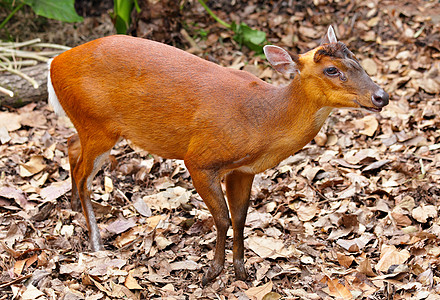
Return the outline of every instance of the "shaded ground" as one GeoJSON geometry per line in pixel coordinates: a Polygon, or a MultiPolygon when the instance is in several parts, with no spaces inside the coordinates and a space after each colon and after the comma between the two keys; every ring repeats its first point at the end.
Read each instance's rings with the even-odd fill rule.
{"type": "MultiPolygon", "coordinates": [[[[67,120],[56,117],[44,101],[20,109],[0,111],[0,129],[6,127],[0,147],[0,281],[1,299],[9,299],[18,294],[23,299],[103,299],[118,298],[141,299],[158,298],[181,299],[260,299],[271,290],[270,298],[301,299],[365,298],[378,299],[438,299],[440,291],[439,249],[440,227],[439,211],[440,145],[439,117],[440,63],[440,9],[437,2],[397,1],[329,3],[317,0],[307,7],[299,1],[248,1],[244,4],[208,3],[225,21],[240,20],[267,33],[269,42],[297,52],[304,52],[316,46],[329,24],[334,24],[338,36],[356,55],[373,78],[390,93],[392,102],[379,114],[345,110],[334,111],[314,141],[278,166],[256,177],[245,231],[246,265],[252,278],[246,282],[235,281],[232,265],[232,238],[228,243],[226,268],[216,281],[202,289],[199,281],[213,253],[215,234],[212,217],[192,186],[189,175],[181,161],[166,160],[134,150],[124,141],[112,151],[112,158],[95,179],[93,196],[107,251],[87,254],[87,232],[82,214],[71,211],[68,201],[70,185],[65,141],[73,132],[67,120]]],[[[185,48],[196,54],[224,65],[244,69],[276,84],[288,82],[246,49],[239,50],[229,31],[214,23],[196,2],[189,2],[180,14],[179,33],[157,38],[185,48]],[[191,39],[182,37],[183,28],[191,39]],[[196,42],[197,47],[190,47],[190,39],[196,42]]],[[[110,19],[104,14],[74,26],[52,22],[40,32],[24,31],[21,41],[36,36],[72,46],[112,31],[110,19]]],[[[154,32],[137,24],[137,33],[155,38],[154,32]]],[[[22,22],[29,25],[32,18],[22,22]]]]}

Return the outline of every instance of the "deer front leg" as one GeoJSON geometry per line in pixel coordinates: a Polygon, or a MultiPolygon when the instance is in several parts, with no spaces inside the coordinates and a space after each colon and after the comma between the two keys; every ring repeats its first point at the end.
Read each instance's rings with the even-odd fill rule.
{"type": "Polygon", "coordinates": [[[201,170],[187,165],[189,171],[191,175],[193,182],[195,188],[204,201],[213,217],[217,230],[217,237],[214,258],[208,270],[202,278],[202,285],[205,285],[214,279],[220,274],[224,267],[226,235],[231,222],[229,216],[228,210],[221,186],[219,174],[215,171],[207,170],[201,170]]]}
{"type": "Polygon", "coordinates": [[[233,171],[226,176],[226,193],[232,220],[233,234],[233,261],[235,273],[238,280],[245,280],[247,277],[247,273],[244,264],[244,229],[249,203],[250,194],[254,175],[252,174],[242,173],[237,171],[233,171]]]}

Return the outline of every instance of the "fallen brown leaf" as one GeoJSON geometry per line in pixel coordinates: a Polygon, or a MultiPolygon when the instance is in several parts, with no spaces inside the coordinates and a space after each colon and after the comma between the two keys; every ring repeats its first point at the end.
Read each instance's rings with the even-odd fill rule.
{"type": "Polygon", "coordinates": [[[14,199],[14,200],[21,208],[26,209],[26,208],[28,204],[28,199],[23,191],[17,188],[13,187],[8,187],[4,186],[6,187],[0,187],[0,197],[8,198],[10,199],[14,199]]]}
{"type": "Polygon", "coordinates": [[[249,248],[262,258],[272,258],[274,259],[280,257],[288,257],[293,255],[297,253],[294,249],[286,249],[282,240],[277,239],[269,237],[250,236],[246,241],[249,248]]]}
{"type": "Polygon", "coordinates": [[[380,259],[374,268],[378,271],[383,272],[385,272],[385,274],[392,265],[396,265],[403,264],[410,256],[410,254],[408,250],[404,249],[400,251],[394,246],[393,245],[389,245],[383,244],[381,248],[380,259]]]}
{"type": "Polygon", "coordinates": [[[366,258],[359,263],[359,265],[357,269],[359,272],[368,276],[371,277],[377,276],[376,272],[375,274],[374,272],[371,265],[370,259],[366,258]]]}
{"type": "Polygon", "coordinates": [[[46,164],[44,162],[44,157],[39,155],[34,155],[36,156],[32,156],[28,162],[20,165],[20,176],[23,177],[29,177],[36,174],[40,172],[46,168],[46,164]]]}
{"type": "Polygon", "coordinates": [[[137,289],[141,290],[143,289],[142,286],[139,285],[136,279],[132,276],[130,272],[128,272],[130,273],[126,276],[124,284],[128,289],[133,290],[137,289]]]}
{"type": "Polygon", "coordinates": [[[437,209],[435,206],[431,205],[424,205],[422,202],[421,206],[417,207],[412,210],[412,215],[414,219],[421,223],[426,223],[428,218],[436,218],[438,214],[437,209]]]}
{"type": "Polygon", "coordinates": [[[45,295],[44,293],[31,284],[29,285],[28,285],[26,289],[21,296],[21,299],[26,300],[32,300],[39,299],[39,297],[44,297],[45,295]]]}
{"type": "MultiPolygon", "coordinates": [[[[273,287],[273,282],[271,281],[267,282],[267,283],[257,287],[252,287],[245,291],[246,296],[253,300],[263,300],[265,296],[271,292],[273,287]]],[[[267,298],[270,299],[279,299],[277,298],[267,298]]]]}
{"type": "Polygon", "coordinates": [[[353,299],[353,297],[349,289],[345,286],[340,283],[338,279],[330,279],[330,278],[326,276],[324,280],[324,281],[327,285],[328,286],[322,290],[327,293],[329,295],[334,297],[338,299],[353,299]]]}
{"type": "Polygon", "coordinates": [[[355,259],[351,256],[348,256],[342,253],[338,252],[337,254],[337,258],[340,265],[346,268],[349,268],[354,260],[355,259]]]}

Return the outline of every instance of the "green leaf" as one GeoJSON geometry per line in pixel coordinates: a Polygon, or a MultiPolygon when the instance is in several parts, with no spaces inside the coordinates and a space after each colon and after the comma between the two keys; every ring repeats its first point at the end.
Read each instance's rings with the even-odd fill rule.
{"type": "Polygon", "coordinates": [[[130,23],[131,12],[133,8],[134,5],[133,0],[116,0],[114,3],[114,7],[116,15],[120,17],[122,20],[128,24],[130,23]]]}
{"type": "Polygon", "coordinates": [[[266,33],[261,31],[253,30],[253,31],[244,33],[245,39],[249,41],[251,43],[255,45],[258,45],[265,42],[266,40],[266,33]]]}
{"type": "Polygon", "coordinates": [[[117,34],[126,34],[128,29],[128,25],[120,16],[116,16],[114,20],[114,24],[117,34]]]}
{"type": "Polygon", "coordinates": [[[131,13],[135,5],[133,0],[114,0],[114,16],[113,16],[115,23],[115,27],[117,31],[118,34],[125,34],[127,31],[131,21],[131,13]]]}
{"type": "Polygon", "coordinates": [[[140,13],[141,11],[141,9],[138,3],[138,0],[134,0],[134,3],[137,13],[140,13]]]}
{"type": "Polygon", "coordinates": [[[79,22],[83,21],[83,18],[79,16],[76,12],[74,8],[74,0],[23,0],[23,2],[31,7],[37,15],[66,22],[79,22]]]}
{"type": "Polygon", "coordinates": [[[266,33],[261,31],[252,29],[242,21],[239,25],[234,23],[231,24],[231,29],[236,33],[232,38],[240,44],[240,45],[244,45],[250,49],[256,52],[256,54],[261,54],[263,51],[263,47],[267,42],[266,37],[266,33]]]}

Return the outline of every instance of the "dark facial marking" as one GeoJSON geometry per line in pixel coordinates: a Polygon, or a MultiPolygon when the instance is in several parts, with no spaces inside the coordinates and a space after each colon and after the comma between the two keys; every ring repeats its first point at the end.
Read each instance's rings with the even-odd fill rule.
{"type": "Polygon", "coordinates": [[[339,43],[325,44],[315,53],[314,58],[315,63],[319,62],[319,61],[323,56],[327,56],[335,58],[344,59],[349,59],[353,61],[352,63],[353,67],[358,68],[360,67],[359,63],[356,58],[351,51],[347,48],[345,44],[341,42],[337,42],[339,43]]]}

